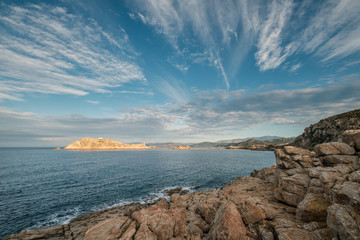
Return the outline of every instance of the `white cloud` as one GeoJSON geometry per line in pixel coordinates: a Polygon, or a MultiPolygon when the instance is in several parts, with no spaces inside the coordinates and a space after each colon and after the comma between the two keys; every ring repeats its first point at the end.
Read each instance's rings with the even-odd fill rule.
{"type": "MultiPolygon", "coordinates": [[[[192,63],[206,63],[218,70],[227,88],[229,88],[229,81],[225,67],[221,55],[221,44],[225,44],[229,45],[232,36],[237,36],[239,13],[238,15],[239,4],[228,0],[225,4],[215,1],[195,0],[185,1],[151,0],[149,1],[137,1],[137,7],[141,10],[137,14],[138,18],[143,22],[154,27],[157,32],[164,35],[180,56],[186,59],[192,63]],[[196,49],[203,49],[202,54],[207,54],[200,60],[191,53],[184,55],[184,51],[188,47],[196,47],[196,49]],[[221,38],[217,38],[219,31],[221,34],[221,38]],[[195,42],[199,42],[200,46],[196,46],[195,42]],[[190,39],[187,34],[191,35],[190,39]],[[195,38],[190,40],[193,36],[195,38]]],[[[171,63],[175,66],[187,66],[183,63],[177,64],[172,61],[171,63]]],[[[179,71],[184,71],[184,68],[179,67],[179,71]]]]}
{"type": "Polygon", "coordinates": [[[120,29],[115,36],[102,29],[95,20],[82,18],[69,13],[65,7],[52,7],[44,4],[40,5],[26,5],[22,7],[3,4],[3,9],[0,15],[0,77],[4,88],[0,89],[1,99],[20,100],[24,92],[34,92],[56,94],[62,94],[85,95],[92,91],[104,93],[109,91],[108,88],[116,87],[135,80],[146,80],[141,68],[133,61],[137,54],[133,49],[124,30],[120,29]]]}
{"type": "Polygon", "coordinates": [[[101,102],[94,100],[86,100],[86,102],[93,104],[98,104],[101,102]]]}
{"type": "Polygon", "coordinates": [[[189,96],[184,86],[182,86],[181,82],[173,78],[168,78],[170,79],[164,80],[164,79],[159,82],[159,87],[160,91],[170,99],[173,101],[175,101],[177,103],[184,103],[188,101],[189,100],[189,96]]]}
{"type": "Polygon", "coordinates": [[[295,72],[296,71],[302,67],[302,63],[298,63],[290,67],[289,72],[295,72]]]}
{"type": "Polygon", "coordinates": [[[137,1],[138,17],[146,24],[153,26],[157,32],[164,35],[179,53],[180,57],[187,59],[192,63],[204,63],[204,59],[200,61],[192,56],[193,52],[184,55],[183,48],[202,49],[207,55],[207,63],[217,69],[227,86],[241,66],[243,60],[254,45],[256,46],[255,59],[261,71],[276,69],[291,56],[297,54],[315,54],[321,57],[324,62],[336,57],[343,58],[360,51],[360,16],[358,12],[360,1],[348,0],[334,0],[322,2],[308,0],[300,3],[292,0],[256,1],[235,1],[231,0],[221,1],[207,0],[173,1],[165,0],[153,1],[137,1]],[[227,59],[223,59],[227,52],[227,59]]]}
{"type": "Polygon", "coordinates": [[[333,0],[322,3],[319,7],[319,9],[315,15],[310,19],[310,23],[299,35],[298,41],[304,43],[304,51],[308,53],[316,52],[320,56],[322,56],[324,61],[330,60],[335,57],[345,57],[360,50],[359,39],[360,41],[360,25],[359,27],[360,17],[358,9],[360,8],[360,2],[351,0],[333,0]]]}
{"type": "Polygon", "coordinates": [[[259,31],[259,36],[257,44],[258,50],[255,55],[257,61],[257,65],[259,66],[261,71],[264,71],[277,68],[287,57],[290,54],[294,51],[294,45],[288,45],[285,47],[282,46],[282,35],[287,23],[291,16],[293,8],[293,3],[289,0],[283,1],[273,1],[270,7],[269,12],[259,31]]]}

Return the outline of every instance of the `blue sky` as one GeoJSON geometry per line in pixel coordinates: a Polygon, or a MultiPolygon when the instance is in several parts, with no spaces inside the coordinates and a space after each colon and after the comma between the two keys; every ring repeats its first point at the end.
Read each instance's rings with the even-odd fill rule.
{"type": "Polygon", "coordinates": [[[103,137],[125,142],[189,142],[212,141],[253,136],[275,135],[287,137],[300,135],[306,126],[328,116],[360,107],[360,0],[309,1],[275,0],[241,0],[235,1],[199,0],[67,1],[23,1],[5,0],[0,3],[0,146],[63,146],[82,137],[103,137]]]}

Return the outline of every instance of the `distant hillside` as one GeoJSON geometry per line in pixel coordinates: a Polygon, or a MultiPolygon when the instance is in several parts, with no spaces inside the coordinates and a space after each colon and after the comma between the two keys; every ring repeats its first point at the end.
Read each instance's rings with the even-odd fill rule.
{"type": "MultiPolygon", "coordinates": [[[[180,146],[189,146],[192,148],[223,148],[229,146],[227,145],[237,146],[236,144],[240,143],[247,142],[250,140],[258,140],[258,142],[254,142],[254,144],[266,145],[267,144],[262,142],[265,141],[270,141],[269,144],[276,144],[283,143],[284,140],[280,140],[285,138],[282,137],[276,136],[260,136],[262,137],[257,137],[249,138],[251,137],[235,139],[227,140],[222,140],[214,142],[210,142],[190,143],[178,143],[174,142],[158,143],[148,143],[147,145],[152,147],[155,148],[172,148],[180,146]]],[[[253,145],[250,141],[249,146],[253,145]]]]}
{"type": "Polygon", "coordinates": [[[226,144],[222,146],[227,147],[231,147],[229,146],[236,147],[248,147],[258,145],[267,145],[265,146],[271,145],[286,144],[291,142],[295,139],[293,138],[282,138],[266,140],[258,140],[254,138],[253,138],[246,141],[238,143],[226,144]]]}
{"type": "Polygon", "coordinates": [[[218,147],[219,145],[219,143],[209,142],[200,142],[202,143],[197,143],[190,146],[193,148],[211,148],[218,147]]]}
{"type": "Polygon", "coordinates": [[[167,142],[165,143],[148,143],[147,145],[152,147],[159,148],[172,148],[180,146],[186,146],[190,144],[184,143],[179,143],[171,142],[167,142]]]}
{"type": "Polygon", "coordinates": [[[334,141],[336,141],[342,133],[346,130],[356,129],[360,129],[360,108],[352,111],[332,116],[321,120],[317,123],[311,125],[305,129],[303,134],[297,137],[291,144],[299,147],[311,149],[317,144],[334,141]]]}
{"type": "Polygon", "coordinates": [[[277,139],[283,138],[284,137],[274,136],[264,136],[260,137],[252,137],[252,138],[250,137],[237,139],[225,140],[216,141],[215,143],[222,144],[235,143],[244,142],[250,139],[262,140],[266,140],[277,139]]]}

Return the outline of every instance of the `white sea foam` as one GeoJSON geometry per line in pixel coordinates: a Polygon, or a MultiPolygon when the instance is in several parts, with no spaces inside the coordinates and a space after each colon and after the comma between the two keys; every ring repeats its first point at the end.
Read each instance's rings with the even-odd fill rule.
{"type": "MultiPolygon", "coordinates": [[[[128,205],[134,203],[147,204],[151,204],[163,198],[165,198],[169,203],[170,197],[166,191],[167,191],[181,187],[182,190],[186,190],[190,193],[196,191],[196,186],[171,186],[163,188],[156,192],[152,192],[147,196],[140,199],[134,199],[134,201],[123,201],[123,200],[113,204],[102,204],[91,208],[91,212],[95,211],[128,205]]],[[[73,219],[84,213],[80,211],[80,206],[70,209],[64,211],[60,211],[50,215],[43,221],[37,223],[29,229],[34,229],[43,227],[47,227],[62,224],[68,224],[73,219]]]]}
{"type": "Polygon", "coordinates": [[[69,209],[64,211],[60,211],[50,215],[43,221],[37,223],[30,228],[31,229],[39,228],[43,227],[47,227],[62,224],[68,224],[71,220],[75,218],[81,214],[80,207],[81,206],[79,206],[72,209],[69,209]]]}

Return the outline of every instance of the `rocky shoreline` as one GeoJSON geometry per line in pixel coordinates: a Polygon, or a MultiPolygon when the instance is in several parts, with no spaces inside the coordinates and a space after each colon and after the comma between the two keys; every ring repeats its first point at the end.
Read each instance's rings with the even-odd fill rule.
{"type": "Polygon", "coordinates": [[[315,152],[291,146],[287,146],[275,150],[276,162],[275,166],[254,171],[250,177],[241,177],[237,179],[218,190],[195,192],[182,195],[176,191],[169,193],[171,197],[168,203],[164,198],[154,204],[148,205],[135,204],[103,210],[78,217],[74,219],[68,224],[41,229],[27,230],[9,236],[5,239],[21,239],[25,240],[36,239],[139,239],[186,239],[191,240],[206,239],[210,240],[219,239],[257,239],[270,240],[303,239],[311,240],[326,239],[334,240],[341,239],[359,239],[360,233],[360,162],[359,158],[360,146],[360,130],[345,132],[341,137],[341,142],[335,142],[320,144],[315,147],[315,152]]]}

